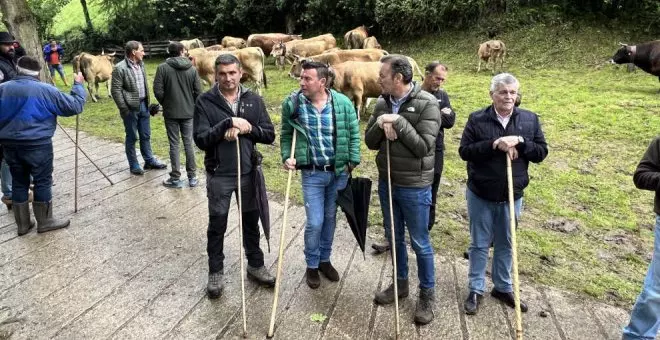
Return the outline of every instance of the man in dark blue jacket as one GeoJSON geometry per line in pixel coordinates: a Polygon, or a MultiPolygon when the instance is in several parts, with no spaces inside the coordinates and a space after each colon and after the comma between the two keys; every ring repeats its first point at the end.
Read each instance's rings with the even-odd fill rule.
{"type": "MultiPolygon", "coordinates": [[[[518,80],[510,74],[502,73],[492,78],[490,89],[492,105],[471,114],[464,130],[459,149],[460,157],[467,162],[468,179],[466,192],[470,229],[471,242],[469,250],[469,294],[464,304],[464,309],[467,314],[476,314],[481,297],[484,293],[486,285],[485,277],[490,245],[494,244],[492,279],[495,286],[490,295],[513,308],[514,302],[511,279],[512,253],[508,203],[507,164],[506,157],[511,157],[516,218],[521,212],[523,191],[529,182],[528,169],[529,162],[540,163],[547,156],[548,150],[538,116],[532,112],[515,107],[519,86],[518,80]]],[[[528,307],[521,301],[521,311],[526,312],[528,307]]]]}
{"type": "Polygon", "coordinates": [[[67,227],[70,220],[57,220],[52,217],[52,192],[53,152],[52,137],[56,128],[57,116],[72,116],[82,112],[85,101],[86,94],[82,84],[83,78],[81,74],[76,75],[71,95],[63,94],[54,86],[39,82],[39,73],[41,66],[37,60],[26,55],[17,61],[17,76],[12,80],[0,85],[0,143],[4,148],[4,157],[9,165],[13,180],[13,207],[19,236],[27,233],[34,225],[30,218],[28,191],[32,175],[34,186],[34,197],[33,208],[37,223],[37,229],[40,233],[67,227]]]}

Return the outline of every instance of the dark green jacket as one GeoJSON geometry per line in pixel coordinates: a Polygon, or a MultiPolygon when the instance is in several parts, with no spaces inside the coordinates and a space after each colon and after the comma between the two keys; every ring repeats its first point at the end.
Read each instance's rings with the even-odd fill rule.
{"type": "MultiPolygon", "coordinates": [[[[140,107],[139,94],[135,77],[131,68],[127,63],[126,59],[125,59],[115,65],[112,72],[111,95],[117,106],[122,117],[126,116],[130,112],[140,111],[140,107]]],[[[149,107],[149,97],[148,80],[144,64],[141,62],[141,67],[144,79],[145,93],[145,99],[147,107],[149,107]]]]}
{"type": "MultiPolygon", "coordinates": [[[[400,107],[398,113],[401,116],[393,125],[397,133],[397,140],[390,142],[390,149],[391,179],[393,184],[398,186],[420,188],[431,185],[433,181],[436,139],[441,123],[441,116],[437,100],[434,96],[427,92],[422,90],[420,85],[415,83],[413,89],[408,98],[400,107]]],[[[365,135],[365,143],[370,150],[379,150],[376,159],[380,179],[387,179],[387,172],[386,136],[383,129],[378,126],[377,119],[380,115],[392,113],[392,106],[389,96],[381,96],[378,100],[374,111],[367,124],[365,135]]]]}
{"type": "Polygon", "coordinates": [[[163,117],[169,119],[192,119],[194,111],[195,101],[202,91],[199,75],[189,59],[185,57],[166,58],[166,61],[158,66],[155,76],[153,86],[154,95],[163,108],[163,117]]]}
{"type": "MultiPolygon", "coordinates": [[[[349,162],[353,166],[357,166],[360,162],[360,140],[359,121],[352,102],[344,95],[330,89],[335,136],[333,140],[335,149],[335,173],[338,174],[345,170],[349,162]]],[[[310,155],[307,135],[305,129],[300,125],[297,112],[293,112],[294,108],[294,103],[289,95],[284,101],[282,105],[282,124],[280,136],[280,142],[281,154],[283,162],[290,157],[293,134],[294,128],[297,133],[295,151],[296,166],[310,165],[310,155]]]]}

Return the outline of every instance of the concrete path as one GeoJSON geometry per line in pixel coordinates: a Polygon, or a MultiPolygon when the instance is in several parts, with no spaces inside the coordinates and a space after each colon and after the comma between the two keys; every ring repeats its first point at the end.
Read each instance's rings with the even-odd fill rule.
{"type": "MultiPolygon", "coordinates": [[[[233,339],[242,337],[242,324],[237,223],[235,209],[230,215],[225,252],[225,295],[211,302],[205,295],[207,276],[206,238],[207,202],[203,177],[198,188],[166,189],[161,185],[168,171],[148,171],[143,177],[129,174],[122,145],[81,134],[81,145],[114,182],[113,187],[80,153],[79,212],[73,213],[74,145],[58,128],[55,140],[54,214],[71,218],[71,226],[65,230],[17,237],[13,214],[0,211],[0,339],[233,339]]],[[[303,228],[305,216],[303,207],[293,206],[289,210],[284,268],[275,335],[276,339],[390,339],[393,335],[393,306],[379,307],[372,302],[374,293],[391,283],[390,259],[385,255],[361,254],[343,217],[339,216],[332,261],[340,273],[342,281],[334,283],[323,278],[320,289],[310,290],[304,281],[303,228]]],[[[416,326],[412,320],[417,297],[415,260],[411,254],[412,295],[400,301],[401,339],[510,339],[514,337],[514,312],[486,295],[477,316],[462,314],[462,302],[466,295],[467,264],[466,260],[436,256],[437,303],[434,322],[425,326],[416,326]]],[[[523,318],[525,339],[619,339],[621,330],[629,315],[627,311],[547,287],[522,283],[522,295],[531,307],[523,318]]],[[[274,291],[246,281],[247,325],[250,339],[264,339],[268,329],[274,291]]],[[[271,199],[272,251],[266,254],[266,265],[275,273],[283,206],[271,199]]]]}

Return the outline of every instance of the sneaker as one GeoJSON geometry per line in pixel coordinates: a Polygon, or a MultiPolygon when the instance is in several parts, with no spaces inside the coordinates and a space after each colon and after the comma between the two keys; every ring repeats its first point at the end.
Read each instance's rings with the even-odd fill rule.
{"type": "Polygon", "coordinates": [[[196,177],[193,177],[189,178],[189,186],[192,187],[196,187],[198,184],[198,179],[196,177]]]}
{"type": "Polygon", "coordinates": [[[171,177],[166,180],[163,181],[163,185],[168,188],[182,188],[183,186],[183,181],[171,177]]]}
{"type": "Polygon", "coordinates": [[[144,164],[144,169],[154,169],[158,170],[167,168],[167,165],[158,161],[159,160],[154,160],[153,162],[144,164]]]}
{"type": "MultiPolygon", "coordinates": [[[[496,299],[501,301],[511,308],[515,308],[515,303],[514,294],[511,292],[501,292],[495,289],[494,288],[491,292],[491,296],[496,299]]],[[[524,301],[520,300],[521,313],[522,312],[526,312],[528,311],[528,307],[524,301]]]]}
{"type": "Polygon", "coordinates": [[[210,273],[208,277],[207,291],[209,298],[214,299],[219,298],[222,294],[224,287],[224,285],[222,281],[223,277],[223,272],[218,272],[216,273],[210,273]]]}
{"type": "Polygon", "coordinates": [[[143,169],[139,168],[134,168],[136,169],[130,169],[130,172],[135,175],[144,175],[144,173],[145,173],[143,169]]]}

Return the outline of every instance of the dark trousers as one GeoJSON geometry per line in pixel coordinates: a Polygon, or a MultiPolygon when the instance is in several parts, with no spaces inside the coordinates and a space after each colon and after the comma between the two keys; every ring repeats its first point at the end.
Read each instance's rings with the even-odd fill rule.
{"type": "Polygon", "coordinates": [[[31,175],[34,186],[34,201],[41,202],[51,202],[52,196],[53,148],[52,143],[38,145],[20,145],[4,144],[4,157],[9,166],[12,177],[12,200],[16,203],[22,203],[27,202],[31,175]]]}
{"type": "Polygon", "coordinates": [[[436,204],[437,200],[437,195],[439,188],[443,166],[443,153],[436,152],[435,157],[436,157],[435,166],[435,170],[434,177],[431,189],[432,201],[430,209],[428,229],[431,230],[435,223],[436,204]]]}
{"type": "MultiPolygon", "coordinates": [[[[209,223],[207,233],[207,251],[209,258],[209,274],[223,271],[224,266],[223,262],[225,257],[223,252],[224,244],[224,236],[226,232],[229,209],[232,193],[237,194],[237,178],[233,176],[214,176],[207,171],[207,192],[209,208],[209,223]]],[[[248,262],[251,267],[260,267],[264,265],[264,255],[259,246],[260,234],[258,222],[259,216],[255,188],[251,174],[241,176],[242,213],[243,223],[243,245],[248,262]]]]}
{"type": "Polygon", "coordinates": [[[179,150],[180,134],[183,142],[186,158],[186,170],[188,178],[192,178],[195,177],[196,166],[195,159],[195,151],[193,147],[193,119],[170,119],[166,118],[164,121],[169,142],[169,153],[172,170],[170,173],[170,178],[179,179],[181,175],[180,168],[180,154],[179,150]]]}

